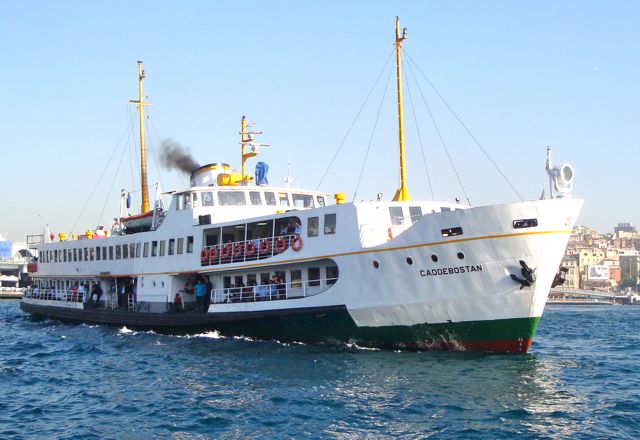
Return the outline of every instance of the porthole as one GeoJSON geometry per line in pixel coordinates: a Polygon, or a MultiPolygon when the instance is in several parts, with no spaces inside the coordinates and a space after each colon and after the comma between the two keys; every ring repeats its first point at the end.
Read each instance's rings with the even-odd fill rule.
{"type": "Polygon", "coordinates": [[[165,284],[163,280],[161,283],[161,287],[164,288],[165,284]]]}
{"type": "Polygon", "coordinates": [[[378,261],[376,260],[374,260],[373,263],[373,267],[377,269],[378,269],[380,265],[378,261]]]}
{"type": "Polygon", "coordinates": [[[152,283],[153,287],[156,287],[156,283],[154,280],[152,283]]]}
{"type": "Polygon", "coordinates": [[[413,263],[413,259],[411,257],[407,257],[406,259],[406,263],[409,265],[412,265],[413,263]]]}
{"type": "Polygon", "coordinates": [[[431,255],[431,260],[434,262],[438,262],[438,256],[434,254],[431,255]]]}
{"type": "Polygon", "coordinates": [[[466,258],[465,257],[464,253],[460,252],[458,252],[457,255],[458,258],[462,260],[462,259],[466,258]]]}

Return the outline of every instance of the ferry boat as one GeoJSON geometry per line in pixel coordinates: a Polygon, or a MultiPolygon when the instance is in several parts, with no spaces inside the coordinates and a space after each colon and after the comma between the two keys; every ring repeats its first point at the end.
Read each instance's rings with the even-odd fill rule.
{"type": "Polygon", "coordinates": [[[247,172],[246,161],[261,153],[245,117],[241,121],[242,172],[238,173],[225,163],[214,163],[192,170],[189,188],[172,192],[170,206],[165,210],[158,201],[150,209],[145,164],[143,79],[145,74],[139,61],[139,96],[140,130],[142,197],[141,213],[134,216],[122,215],[109,231],[91,231],[76,240],[61,234],[58,241],[39,245],[37,264],[31,264],[33,286],[25,292],[20,307],[27,313],[61,320],[152,329],[165,332],[218,331],[223,335],[305,342],[346,342],[368,347],[420,350],[434,349],[526,353],[530,347],[573,226],[583,202],[571,197],[574,173],[570,164],[552,166],[547,149],[548,195],[544,199],[478,207],[458,203],[412,200],[406,184],[402,100],[401,47],[406,36],[397,19],[395,35],[398,99],[400,185],[392,201],[345,202],[345,195],[266,185],[261,162],[254,177],[247,172]]]}

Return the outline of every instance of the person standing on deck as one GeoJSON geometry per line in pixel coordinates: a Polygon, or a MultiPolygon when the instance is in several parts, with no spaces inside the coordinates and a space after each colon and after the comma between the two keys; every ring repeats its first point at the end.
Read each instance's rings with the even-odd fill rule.
{"type": "Polygon", "coordinates": [[[206,286],[205,282],[201,279],[199,279],[195,287],[196,305],[196,310],[204,312],[205,311],[205,302],[206,286]]]}

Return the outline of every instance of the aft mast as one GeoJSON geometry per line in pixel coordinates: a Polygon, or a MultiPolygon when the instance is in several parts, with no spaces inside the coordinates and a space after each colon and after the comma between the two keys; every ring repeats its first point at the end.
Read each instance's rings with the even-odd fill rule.
{"type": "Polygon", "coordinates": [[[143,100],[143,81],[145,78],[145,73],[142,67],[142,61],[138,61],[139,85],[139,98],[137,101],[131,100],[129,102],[137,105],[139,113],[139,122],[141,159],[140,170],[141,175],[142,197],[141,213],[145,213],[150,211],[149,204],[148,185],[147,180],[146,157],[145,132],[144,121],[144,106],[149,104],[143,100]]]}
{"type": "Polygon", "coordinates": [[[400,186],[393,197],[393,201],[411,201],[406,182],[406,169],[404,143],[404,126],[403,107],[402,84],[402,60],[401,51],[403,42],[407,37],[406,32],[406,28],[402,29],[402,35],[400,29],[399,17],[396,17],[396,30],[395,43],[396,53],[397,75],[398,116],[399,134],[399,153],[400,175],[400,186]]]}

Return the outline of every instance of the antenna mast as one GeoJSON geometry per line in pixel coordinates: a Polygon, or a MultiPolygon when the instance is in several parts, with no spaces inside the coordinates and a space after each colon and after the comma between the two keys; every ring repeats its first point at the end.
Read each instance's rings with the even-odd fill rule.
{"type": "Polygon", "coordinates": [[[397,75],[398,114],[399,134],[399,152],[400,174],[400,186],[393,197],[393,201],[410,201],[411,199],[406,183],[406,168],[405,161],[404,138],[404,125],[403,108],[402,85],[402,60],[401,51],[403,42],[407,37],[407,33],[406,28],[402,29],[402,34],[400,34],[400,28],[399,17],[396,17],[396,32],[395,41],[396,53],[397,75]]]}
{"type": "Polygon", "coordinates": [[[149,105],[148,103],[143,101],[143,81],[145,78],[145,73],[142,67],[142,61],[138,61],[139,85],[139,99],[136,101],[130,100],[128,103],[137,104],[139,112],[139,120],[141,159],[141,171],[142,200],[141,211],[143,213],[150,211],[149,206],[149,201],[147,177],[146,160],[145,130],[144,123],[144,106],[149,105]]]}

